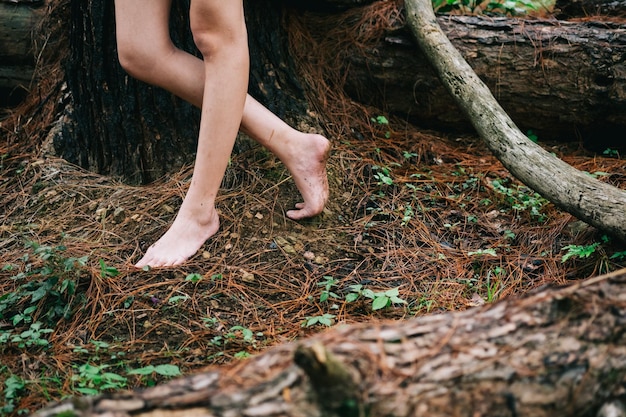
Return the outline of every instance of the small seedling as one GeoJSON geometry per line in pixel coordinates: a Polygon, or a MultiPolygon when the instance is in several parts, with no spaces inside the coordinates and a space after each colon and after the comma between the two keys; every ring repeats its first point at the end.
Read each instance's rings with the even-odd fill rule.
{"type": "Polygon", "coordinates": [[[197,283],[203,279],[202,275],[198,273],[190,273],[185,277],[185,281],[195,283],[197,283]]]}
{"type": "Polygon", "coordinates": [[[328,327],[332,326],[334,321],[335,315],[326,313],[320,316],[307,316],[303,322],[302,321],[301,327],[309,327],[313,326],[317,324],[323,325],[328,327]]]}
{"type": "Polygon", "coordinates": [[[497,256],[497,254],[496,250],[492,248],[487,248],[489,249],[480,249],[476,251],[468,252],[468,256],[479,256],[486,255],[497,256]]]}
{"type": "Polygon", "coordinates": [[[387,167],[381,167],[376,165],[371,168],[376,172],[373,176],[378,180],[378,185],[393,185],[394,182],[391,176],[391,170],[387,167]]]}
{"type": "Polygon", "coordinates": [[[372,310],[374,311],[382,309],[392,305],[393,304],[407,304],[407,302],[399,297],[399,288],[395,288],[382,292],[375,292],[369,289],[363,288],[362,284],[357,284],[350,287],[351,292],[347,294],[345,298],[347,302],[354,302],[361,296],[372,300],[372,310]]]}
{"type": "Polygon", "coordinates": [[[182,375],[182,374],[178,366],[169,364],[155,365],[157,366],[149,365],[141,368],[133,369],[128,371],[128,375],[140,375],[145,376],[155,374],[167,377],[174,377],[182,375]]]}
{"type": "Polygon", "coordinates": [[[604,156],[605,155],[611,157],[619,157],[619,153],[617,150],[610,148],[608,148],[603,151],[604,156]]]}
{"type": "Polygon", "coordinates": [[[119,275],[119,271],[114,267],[113,266],[109,266],[103,261],[105,260],[100,259],[99,262],[100,267],[101,275],[102,278],[113,277],[115,277],[119,275]]]}
{"type": "Polygon", "coordinates": [[[320,295],[320,302],[325,302],[331,297],[336,299],[341,298],[337,294],[330,290],[336,285],[338,281],[331,276],[324,276],[324,281],[318,283],[317,286],[324,287],[320,295]]]}
{"type": "Polygon", "coordinates": [[[568,245],[562,248],[562,250],[567,250],[567,252],[563,255],[562,260],[563,263],[569,259],[573,257],[583,258],[587,258],[593,254],[601,243],[597,242],[590,245],[568,245]]]}

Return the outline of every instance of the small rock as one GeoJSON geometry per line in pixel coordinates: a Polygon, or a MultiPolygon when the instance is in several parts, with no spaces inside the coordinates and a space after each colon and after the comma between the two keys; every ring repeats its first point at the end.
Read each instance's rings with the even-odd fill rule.
{"type": "Polygon", "coordinates": [[[107,214],[107,208],[103,207],[96,209],[96,211],[95,216],[96,220],[101,220],[105,218],[107,214]]]}
{"type": "Polygon", "coordinates": [[[203,251],[202,253],[202,257],[205,259],[210,259],[211,257],[211,253],[207,251],[203,251]]]}
{"type": "Polygon", "coordinates": [[[305,251],[303,255],[305,259],[311,261],[315,259],[315,255],[314,253],[310,251],[305,251]]]}
{"type": "Polygon", "coordinates": [[[245,282],[251,283],[255,281],[255,275],[247,271],[242,270],[242,280],[245,282]]]}
{"type": "Polygon", "coordinates": [[[259,212],[257,212],[254,217],[258,219],[259,219],[259,220],[264,218],[263,214],[259,212]]]}
{"type": "Polygon", "coordinates": [[[328,258],[321,256],[316,256],[314,259],[314,263],[319,264],[317,265],[322,265],[328,262],[328,258]]]}

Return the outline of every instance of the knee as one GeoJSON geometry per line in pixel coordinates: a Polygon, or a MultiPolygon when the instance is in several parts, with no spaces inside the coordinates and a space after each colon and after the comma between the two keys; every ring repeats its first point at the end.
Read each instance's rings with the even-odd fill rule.
{"type": "Polygon", "coordinates": [[[223,54],[235,55],[239,52],[247,54],[247,36],[245,24],[241,23],[242,24],[226,25],[219,24],[213,27],[200,26],[192,24],[191,28],[195,44],[206,61],[223,54]]]}
{"type": "Polygon", "coordinates": [[[159,57],[166,53],[160,50],[152,45],[148,46],[132,41],[118,41],[117,47],[118,59],[120,64],[125,71],[132,76],[143,81],[150,82],[150,76],[156,67],[159,57]]]}

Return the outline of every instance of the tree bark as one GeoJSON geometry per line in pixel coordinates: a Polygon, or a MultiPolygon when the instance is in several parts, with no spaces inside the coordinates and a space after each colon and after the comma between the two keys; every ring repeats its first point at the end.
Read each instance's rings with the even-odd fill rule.
{"type": "MultiPolygon", "coordinates": [[[[623,146],[623,132],[626,127],[626,42],[626,25],[600,21],[572,22],[549,20],[524,20],[478,16],[438,16],[437,21],[451,42],[490,89],[513,120],[525,131],[532,129],[541,139],[570,141],[580,138],[594,150],[623,146]]],[[[416,48],[405,22],[398,21],[388,29],[387,34],[365,49],[359,45],[346,54],[345,69],[349,68],[350,77],[346,77],[346,89],[355,99],[400,115],[406,115],[418,125],[445,130],[468,131],[469,123],[430,68],[429,60],[416,48]]]]}
{"type": "Polygon", "coordinates": [[[555,4],[555,13],[557,17],[561,19],[575,17],[597,16],[602,15],[606,17],[621,17],[626,16],[626,0],[557,0],[555,4]]]}
{"type": "Polygon", "coordinates": [[[492,152],[515,177],[556,205],[578,218],[626,242],[626,192],[596,179],[572,167],[531,141],[521,132],[495,99],[488,88],[480,79],[447,38],[439,26],[429,0],[405,0],[407,21],[420,46],[450,94],[454,98],[492,152]]]}
{"type": "Polygon", "coordinates": [[[626,366],[626,269],[560,289],[549,288],[523,299],[503,301],[486,307],[395,322],[369,323],[339,327],[304,341],[274,348],[244,363],[184,378],[147,390],[71,399],[37,412],[37,417],[66,416],[140,416],[144,417],[213,416],[464,416],[471,417],[490,416],[605,416],[601,410],[625,400],[626,366]]]}
{"type": "Polygon", "coordinates": [[[34,74],[35,56],[33,50],[33,42],[31,34],[39,20],[35,10],[31,7],[13,3],[0,2],[0,63],[0,97],[0,108],[14,104],[19,99],[24,97],[29,88],[34,74]]]}
{"type": "MultiPolygon", "coordinates": [[[[64,67],[70,101],[64,111],[62,127],[54,137],[54,148],[56,153],[71,162],[100,173],[121,176],[131,183],[148,183],[193,162],[196,148],[199,119],[199,111],[159,88],[151,87],[127,75],[119,65],[116,52],[113,2],[97,0],[71,2],[69,46],[71,54],[64,67]]],[[[290,120],[307,112],[303,91],[289,61],[281,21],[281,9],[274,0],[262,2],[251,1],[246,3],[251,55],[250,92],[280,117],[290,120]]],[[[189,0],[173,3],[171,22],[173,40],[182,49],[198,55],[188,24],[189,0]]]]}

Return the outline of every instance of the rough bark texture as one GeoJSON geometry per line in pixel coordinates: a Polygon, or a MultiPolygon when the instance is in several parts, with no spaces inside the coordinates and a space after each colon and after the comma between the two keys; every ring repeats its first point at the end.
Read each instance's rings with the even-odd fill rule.
{"type": "MultiPolygon", "coordinates": [[[[438,16],[437,21],[451,42],[490,89],[513,120],[525,131],[532,129],[543,139],[574,140],[581,137],[587,144],[607,147],[624,145],[623,132],[626,125],[626,25],[594,21],[577,23],[551,20],[523,20],[477,16],[438,16]]],[[[365,51],[361,48],[351,52],[345,65],[351,76],[347,78],[347,89],[357,100],[378,106],[396,114],[405,114],[419,125],[437,128],[467,130],[470,122],[458,109],[454,101],[430,69],[429,60],[416,48],[404,21],[398,21],[385,37],[365,51]]]]}
{"type": "Polygon", "coordinates": [[[561,18],[603,15],[609,17],[622,16],[626,15],[626,0],[557,0],[555,4],[555,10],[557,17],[561,18]]]}
{"type": "Polygon", "coordinates": [[[464,416],[471,417],[490,416],[596,416],[601,408],[625,399],[626,367],[626,271],[622,270],[561,289],[550,288],[520,300],[508,300],[486,307],[395,322],[338,327],[306,341],[281,346],[239,365],[181,379],[143,391],[71,399],[38,412],[37,417],[64,416],[140,416],[144,417],[213,416],[464,416]]]}
{"type": "Polygon", "coordinates": [[[31,34],[39,19],[34,9],[23,5],[0,2],[0,97],[0,107],[6,106],[15,102],[18,98],[22,98],[28,90],[33,77],[35,56],[31,34]]]}
{"type": "Polygon", "coordinates": [[[454,98],[492,152],[515,177],[556,205],[580,219],[626,242],[626,192],[602,182],[570,166],[531,141],[521,132],[495,99],[488,88],[480,79],[451,43],[438,25],[429,0],[405,0],[407,21],[422,49],[450,94],[454,98]]]}
{"type": "MultiPolygon", "coordinates": [[[[54,137],[54,146],[56,153],[71,162],[103,174],[121,175],[130,182],[147,183],[193,162],[197,141],[199,111],[161,89],[149,86],[128,76],[119,65],[115,46],[114,15],[113,2],[101,0],[71,1],[70,50],[72,55],[66,62],[65,70],[69,100],[61,132],[54,137]]],[[[306,108],[303,92],[291,68],[282,30],[280,6],[272,7],[272,1],[260,2],[246,2],[249,29],[251,60],[250,92],[278,115],[288,119],[304,113],[306,108]]],[[[197,54],[188,25],[188,1],[173,2],[171,28],[174,41],[183,49],[197,54]]]]}

